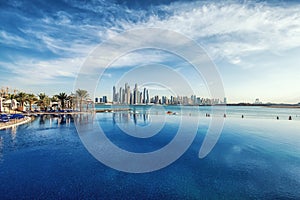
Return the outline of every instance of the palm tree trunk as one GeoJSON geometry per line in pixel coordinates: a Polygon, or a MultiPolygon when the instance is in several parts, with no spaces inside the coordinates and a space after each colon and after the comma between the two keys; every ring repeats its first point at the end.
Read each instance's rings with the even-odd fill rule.
{"type": "Polygon", "coordinates": [[[80,113],[82,110],[82,99],[80,99],[80,106],[79,104],[80,108],[80,113]]]}

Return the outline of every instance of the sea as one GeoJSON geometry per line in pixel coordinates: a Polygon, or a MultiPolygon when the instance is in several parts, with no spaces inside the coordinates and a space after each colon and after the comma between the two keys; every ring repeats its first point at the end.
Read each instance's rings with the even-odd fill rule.
{"type": "Polygon", "coordinates": [[[109,109],[114,110],[93,114],[80,114],[76,115],[62,114],[45,115],[37,116],[35,120],[30,123],[4,130],[0,130],[0,199],[300,199],[300,109],[257,107],[239,107],[179,106],[122,106],[96,105],[97,110],[109,109]],[[203,156],[198,155],[208,138],[213,139],[216,143],[209,143],[209,151],[203,156]],[[214,119],[218,122],[222,130],[215,134],[213,124],[214,119]],[[165,150],[171,146],[170,151],[165,150]]]}

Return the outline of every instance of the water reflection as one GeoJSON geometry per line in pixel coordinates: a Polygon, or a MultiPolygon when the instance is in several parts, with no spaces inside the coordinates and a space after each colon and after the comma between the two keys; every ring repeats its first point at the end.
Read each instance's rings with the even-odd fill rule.
{"type": "MultiPolygon", "coordinates": [[[[75,123],[83,125],[84,124],[91,124],[91,121],[92,123],[95,119],[95,114],[93,113],[84,113],[86,114],[81,114],[73,115],[74,121],[75,123]]],[[[70,120],[69,122],[71,122],[70,120]]]]}
{"type": "Polygon", "coordinates": [[[41,125],[45,124],[45,121],[46,115],[41,115],[39,119],[39,124],[41,125]]]}
{"type": "Polygon", "coordinates": [[[3,156],[3,150],[4,144],[3,140],[4,140],[2,136],[0,136],[0,163],[3,159],[2,160],[3,156]]]}
{"type": "MultiPolygon", "coordinates": [[[[10,128],[3,130],[8,135],[9,135],[12,142],[17,143],[17,135],[22,129],[22,127],[30,127],[35,126],[32,124],[36,124],[40,128],[58,127],[62,126],[71,127],[73,122],[74,122],[74,116],[76,115],[66,114],[61,114],[57,115],[49,114],[42,114],[44,115],[40,115],[36,116],[34,121],[33,122],[17,126],[13,126],[10,128]]],[[[81,117],[75,117],[77,119],[81,117]]]]}
{"type": "Polygon", "coordinates": [[[141,126],[146,126],[150,124],[151,123],[151,119],[150,114],[146,113],[136,113],[124,112],[121,112],[117,113],[113,113],[112,119],[114,126],[116,123],[123,124],[127,124],[131,122],[135,123],[134,124],[134,125],[141,126]]]}
{"type": "Polygon", "coordinates": [[[112,113],[112,119],[113,125],[118,127],[119,128],[125,133],[132,136],[140,138],[147,138],[152,136],[156,134],[164,127],[166,120],[166,116],[164,115],[157,115],[153,116],[146,112],[142,113],[132,112],[120,112],[116,113],[112,113]]]}
{"type": "Polygon", "coordinates": [[[72,122],[73,116],[69,114],[54,114],[52,115],[41,115],[39,118],[39,124],[42,126],[46,125],[46,122],[48,122],[51,128],[54,125],[60,126],[61,125],[65,125],[69,127],[71,122],[72,122]]]}
{"type": "MultiPolygon", "coordinates": [[[[21,199],[24,195],[33,198],[37,195],[43,197],[53,191],[55,199],[64,198],[54,194],[60,194],[61,188],[66,188],[63,193],[67,195],[78,194],[78,188],[85,192],[78,198],[83,198],[90,193],[96,197],[103,198],[103,192],[99,188],[109,185],[114,186],[118,185],[121,179],[123,186],[120,190],[120,195],[129,195],[128,188],[133,188],[146,196],[137,196],[141,199],[146,199],[148,194],[154,191],[159,195],[152,197],[159,199],[162,193],[168,199],[184,197],[194,199],[201,196],[204,189],[207,195],[221,194],[215,198],[229,199],[234,198],[246,199],[254,196],[260,199],[276,197],[295,199],[299,199],[300,195],[299,190],[300,142],[300,126],[299,121],[248,119],[233,119],[227,116],[224,132],[217,145],[209,156],[200,160],[197,156],[203,137],[210,121],[203,117],[201,127],[193,143],[183,156],[170,166],[154,173],[148,173],[139,175],[119,172],[97,162],[83,147],[73,124],[71,124],[71,128],[63,129],[73,117],[64,116],[66,124],[57,127],[58,116],[44,116],[45,126],[55,127],[50,129],[42,129],[39,123],[39,117],[28,127],[24,125],[18,127],[17,131],[16,146],[11,142],[11,129],[0,131],[0,185],[1,197],[7,194],[7,199],[14,197],[21,199]],[[172,191],[179,191],[177,196],[167,195],[172,191]],[[184,185],[190,185],[190,187],[181,187],[184,185]],[[38,191],[36,185],[40,186],[38,191]]],[[[134,118],[134,113],[98,113],[100,123],[113,137],[109,138],[118,145],[125,148],[147,152],[158,149],[170,141],[169,133],[178,131],[173,125],[173,120],[178,120],[182,117],[162,114],[168,121],[166,128],[161,137],[153,138],[152,142],[148,140],[135,142],[127,137],[118,137],[112,123],[113,119],[116,126],[126,125],[132,127],[142,127],[137,124],[148,123],[147,127],[161,119],[155,113],[149,114],[135,113],[136,124],[134,118]],[[135,146],[139,148],[130,148],[129,145],[135,146]],[[122,145],[128,142],[128,146],[122,145]]],[[[96,115],[82,115],[73,116],[76,121],[82,123],[90,122],[96,115]]],[[[106,142],[95,144],[95,149],[99,148],[106,154],[106,142]]],[[[106,193],[111,197],[116,193],[115,187],[111,187],[106,193]]],[[[123,162],[128,165],[126,158],[119,156],[119,162],[123,162]]],[[[88,138],[93,134],[98,138],[98,133],[82,134],[88,138]]],[[[197,118],[185,117],[190,121],[197,118]]]]}
{"type": "Polygon", "coordinates": [[[17,126],[13,126],[11,129],[11,137],[12,141],[15,141],[17,134],[17,126]]]}

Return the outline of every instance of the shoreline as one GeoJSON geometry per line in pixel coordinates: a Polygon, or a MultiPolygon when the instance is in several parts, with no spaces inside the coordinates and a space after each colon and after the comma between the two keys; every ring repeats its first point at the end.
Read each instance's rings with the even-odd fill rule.
{"type": "Polygon", "coordinates": [[[296,109],[300,109],[300,106],[285,105],[268,105],[270,106],[267,105],[262,107],[276,108],[287,108],[296,109]]]}
{"type": "Polygon", "coordinates": [[[25,118],[20,120],[16,120],[16,123],[7,122],[7,123],[0,124],[0,130],[12,128],[12,127],[17,126],[28,123],[32,121],[33,121],[34,118],[32,117],[25,117],[25,118]]]}

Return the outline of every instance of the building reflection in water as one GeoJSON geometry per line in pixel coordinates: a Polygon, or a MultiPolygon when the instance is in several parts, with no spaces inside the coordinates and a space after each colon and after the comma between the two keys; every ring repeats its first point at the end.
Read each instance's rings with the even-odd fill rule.
{"type": "Polygon", "coordinates": [[[127,124],[133,121],[134,125],[141,126],[148,126],[151,121],[150,114],[146,113],[136,113],[124,112],[121,112],[117,113],[113,113],[112,119],[114,126],[116,123],[123,124],[127,124]]]}
{"type": "Polygon", "coordinates": [[[71,121],[72,115],[66,114],[68,115],[63,114],[65,115],[59,115],[54,117],[55,121],[56,119],[56,123],[58,126],[63,125],[67,125],[65,126],[70,127],[70,124],[72,120],[71,121]]]}
{"type": "Polygon", "coordinates": [[[39,119],[39,124],[41,125],[45,124],[45,121],[46,115],[41,115],[39,119]]]}
{"type": "Polygon", "coordinates": [[[164,126],[166,121],[166,117],[165,115],[151,116],[151,114],[144,112],[145,113],[125,112],[119,112],[111,114],[113,119],[112,119],[114,126],[117,126],[120,130],[128,135],[135,137],[142,138],[148,138],[153,136],[161,131],[164,126]]]}
{"type": "MultiPolygon", "coordinates": [[[[83,125],[86,124],[91,124],[91,121],[92,123],[95,119],[95,114],[93,113],[82,113],[84,114],[79,114],[73,115],[74,121],[77,124],[83,125]]],[[[69,122],[71,122],[70,120],[69,122]]],[[[70,119],[71,121],[71,118],[70,119]]]]}
{"type": "Polygon", "coordinates": [[[39,117],[39,121],[40,127],[42,124],[42,126],[46,125],[46,121],[48,125],[48,121],[49,122],[49,126],[51,127],[55,125],[59,126],[61,125],[65,125],[69,127],[72,121],[73,116],[69,114],[54,114],[52,115],[42,115],[39,117]]]}

